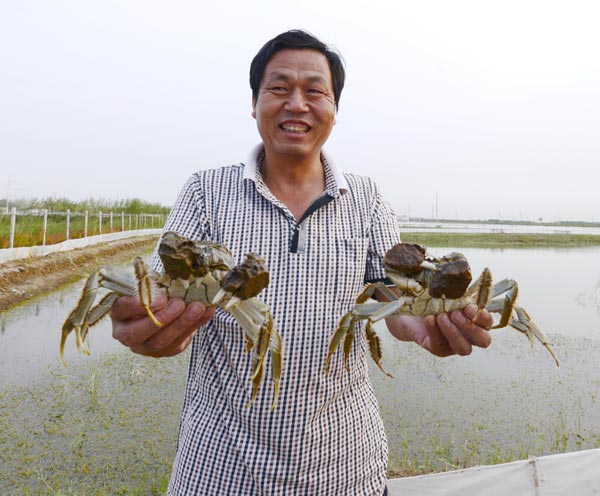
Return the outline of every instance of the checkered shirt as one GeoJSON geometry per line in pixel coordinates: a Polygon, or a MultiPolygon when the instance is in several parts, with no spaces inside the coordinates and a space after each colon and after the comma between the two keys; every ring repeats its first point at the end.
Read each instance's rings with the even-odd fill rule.
{"type": "MultiPolygon", "coordinates": [[[[327,376],[323,370],[329,342],[341,316],[350,309],[366,282],[385,278],[381,261],[385,251],[400,240],[396,217],[370,178],[341,173],[329,156],[322,153],[327,188],[299,221],[266,187],[258,170],[265,152],[259,145],[244,164],[197,172],[187,181],[166,223],[165,230],[173,230],[191,239],[208,240],[227,246],[238,261],[247,253],[256,252],[267,260],[271,281],[259,296],[269,306],[283,341],[283,366],[278,403],[272,412],[273,390],[270,375],[270,357],[265,362],[265,378],[253,405],[246,409],[251,393],[251,354],[247,352],[243,332],[231,315],[218,309],[215,317],[196,334],[193,341],[176,457],[167,495],[381,495],[384,490],[388,449],[383,426],[368,374],[365,340],[361,332],[350,353],[349,372],[344,369],[342,349],[333,356],[327,376]]],[[[150,264],[159,269],[160,262],[155,254],[150,264]]]]}

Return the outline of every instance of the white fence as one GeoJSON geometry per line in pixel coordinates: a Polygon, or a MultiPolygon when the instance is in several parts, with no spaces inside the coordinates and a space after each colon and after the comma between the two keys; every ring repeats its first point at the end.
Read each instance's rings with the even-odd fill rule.
{"type": "Polygon", "coordinates": [[[8,248],[15,248],[15,236],[19,231],[20,225],[26,222],[19,223],[19,219],[25,219],[25,217],[39,217],[41,221],[41,247],[46,245],[49,226],[49,217],[64,217],[64,230],[60,236],[65,240],[81,237],[85,238],[94,233],[100,235],[106,232],[125,231],[160,228],[164,223],[166,218],[166,214],[129,214],[122,212],[104,212],[100,211],[91,214],[87,211],[83,212],[51,212],[46,210],[18,212],[14,206],[9,214],[1,214],[4,218],[0,219],[4,225],[7,215],[10,219],[10,226],[8,248]],[[79,225],[77,235],[72,232],[72,223],[76,219],[79,225]],[[83,219],[83,226],[80,225],[83,219]]]}

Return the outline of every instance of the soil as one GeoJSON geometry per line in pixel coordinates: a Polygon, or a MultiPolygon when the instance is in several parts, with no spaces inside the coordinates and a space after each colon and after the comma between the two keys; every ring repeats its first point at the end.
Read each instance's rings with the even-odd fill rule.
{"type": "Polygon", "coordinates": [[[158,236],[146,236],[134,238],[123,239],[62,252],[55,253],[41,257],[21,259],[0,264],[0,312],[4,311],[37,296],[50,292],[66,284],[74,282],[88,275],[102,266],[109,264],[117,264],[149,251],[155,246],[158,236]]]}

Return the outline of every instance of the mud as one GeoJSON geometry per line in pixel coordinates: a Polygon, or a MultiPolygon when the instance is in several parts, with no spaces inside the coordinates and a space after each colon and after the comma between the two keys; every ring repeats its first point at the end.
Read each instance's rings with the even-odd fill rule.
{"type": "Polygon", "coordinates": [[[155,246],[158,236],[145,236],[143,237],[124,239],[52,254],[42,257],[31,258],[16,260],[0,264],[0,313],[28,300],[52,291],[64,285],[85,277],[102,266],[109,264],[118,264],[150,250],[155,246]]]}

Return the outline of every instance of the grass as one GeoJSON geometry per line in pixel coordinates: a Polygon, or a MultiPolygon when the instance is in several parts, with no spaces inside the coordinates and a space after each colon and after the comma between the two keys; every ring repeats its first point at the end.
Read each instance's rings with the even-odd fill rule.
{"type": "MultiPolygon", "coordinates": [[[[87,232],[88,236],[141,228],[161,228],[159,219],[147,217],[145,222],[135,215],[125,215],[123,227],[120,223],[122,219],[120,213],[114,215],[112,225],[109,216],[105,213],[102,218],[102,227],[100,231],[100,223],[98,215],[89,214],[87,232]]],[[[14,247],[43,245],[43,219],[41,215],[28,214],[16,216],[14,240],[14,247]]],[[[49,245],[58,243],[66,240],[66,214],[48,214],[45,244],[49,245]]],[[[69,240],[84,237],[85,231],[85,220],[83,214],[71,213],[69,228],[69,240]]],[[[8,248],[10,244],[10,237],[11,215],[0,214],[0,248],[8,248]]]]}
{"type": "Polygon", "coordinates": [[[165,493],[174,454],[187,365],[187,355],[169,360],[149,359],[123,352],[95,357],[83,357],[65,369],[60,366],[50,370],[34,384],[23,386],[0,386],[0,447],[0,494],[15,495],[160,495],[165,493]],[[149,401],[158,394],[160,401],[149,401]]]}
{"type": "Polygon", "coordinates": [[[478,248],[501,247],[521,247],[525,248],[536,247],[567,247],[600,246],[600,235],[570,234],[530,234],[496,233],[481,234],[477,233],[470,234],[464,233],[438,233],[406,232],[401,234],[402,242],[420,244],[430,247],[469,247],[478,248]]]}
{"type": "Polygon", "coordinates": [[[600,447],[600,417],[598,413],[596,393],[600,378],[596,365],[600,344],[597,340],[552,336],[553,342],[560,351],[562,361],[560,369],[554,368],[545,350],[538,346],[531,350],[525,338],[509,330],[498,330],[494,337],[495,345],[487,350],[477,350],[469,358],[457,357],[440,360],[430,357],[412,345],[395,341],[381,331],[386,369],[394,375],[394,379],[387,378],[371,364],[371,376],[378,399],[387,434],[390,451],[389,476],[404,476],[509,462],[534,456],[540,456],[600,447]]]}

